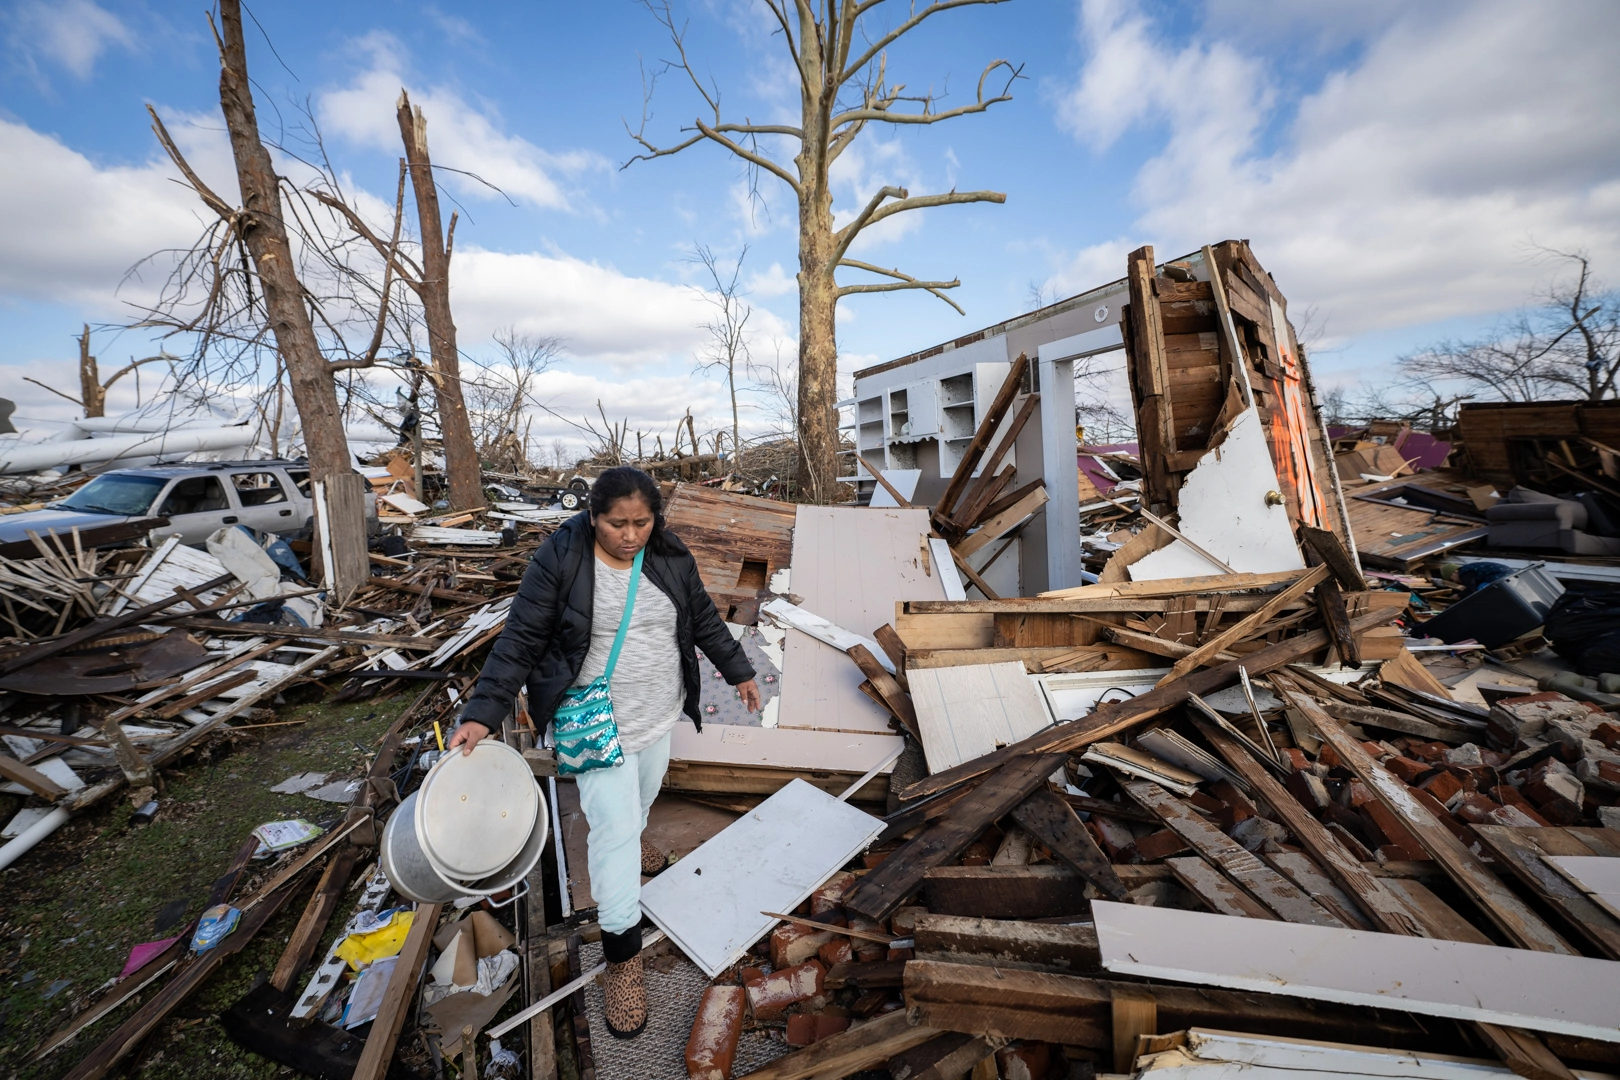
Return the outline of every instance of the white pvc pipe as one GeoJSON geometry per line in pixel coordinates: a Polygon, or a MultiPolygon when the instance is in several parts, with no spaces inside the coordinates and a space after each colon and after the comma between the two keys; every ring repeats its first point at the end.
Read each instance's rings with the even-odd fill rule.
{"type": "Polygon", "coordinates": [[[0,450],[0,473],[29,473],[65,465],[109,462],[124,458],[145,458],[157,456],[175,456],[201,451],[220,450],[245,446],[253,440],[254,430],[247,425],[134,434],[101,439],[89,439],[8,447],[0,450]]]}
{"type": "MultiPolygon", "coordinates": [[[[107,434],[160,433],[164,431],[193,430],[220,426],[225,422],[220,416],[200,416],[188,418],[176,418],[157,413],[107,417],[82,418],[71,422],[73,428],[85,433],[107,434]]],[[[73,436],[79,438],[87,436],[73,436]]]]}
{"type": "Polygon", "coordinates": [[[0,848],[0,871],[6,868],[63,825],[71,817],[65,808],[56,807],[11,841],[0,848]]]}

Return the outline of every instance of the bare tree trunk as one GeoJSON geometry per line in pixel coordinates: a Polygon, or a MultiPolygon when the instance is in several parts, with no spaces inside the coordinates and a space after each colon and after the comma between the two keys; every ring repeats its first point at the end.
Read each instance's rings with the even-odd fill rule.
{"type": "Polygon", "coordinates": [[[797,162],[801,179],[800,212],[800,267],[798,276],[800,307],[798,394],[798,424],[799,456],[797,486],[799,500],[825,504],[835,501],[837,434],[836,386],[837,370],[836,307],[838,298],[836,241],[833,233],[832,198],[828,182],[829,160],[820,93],[804,94],[803,120],[806,137],[797,162]]]}
{"type": "Polygon", "coordinates": [[[231,141],[244,210],[240,219],[240,234],[253,259],[271,331],[288,374],[293,397],[301,422],[313,480],[350,472],[352,466],[337,399],[334,376],[320,350],[296,273],[271,156],[261,141],[247,73],[240,0],[220,0],[223,35],[220,98],[231,141]]]}
{"type": "Polygon", "coordinates": [[[79,375],[81,383],[81,400],[86,418],[104,416],[105,396],[105,389],[100,383],[98,366],[96,358],[90,354],[90,332],[87,323],[83,328],[79,343],[79,375]]]}
{"type": "Polygon", "coordinates": [[[480,462],[463,393],[456,336],[449,298],[450,243],[445,238],[428,149],[425,118],[419,108],[413,108],[403,90],[398,102],[397,117],[408,160],[419,218],[424,271],[419,294],[428,331],[450,503],[456,509],[472,508],[484,503],[480,462]]]}

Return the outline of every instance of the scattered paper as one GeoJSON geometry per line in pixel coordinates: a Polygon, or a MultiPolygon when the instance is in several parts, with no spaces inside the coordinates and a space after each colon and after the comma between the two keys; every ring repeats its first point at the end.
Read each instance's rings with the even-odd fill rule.
{"type": "Polygon", "coordinates": [[[307,820],[301,818],[265,823],[254,829],[253,834],[261,841],[261,851],[277,852],[296,847],[322,834],[325,830],[307,820]]]}

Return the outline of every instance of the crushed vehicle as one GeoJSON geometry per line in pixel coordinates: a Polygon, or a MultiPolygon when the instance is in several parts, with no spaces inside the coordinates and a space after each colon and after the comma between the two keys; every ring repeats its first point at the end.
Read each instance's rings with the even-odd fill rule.
{"type": "MultiPolygon", "coordinates": [[[[278,460],[162,465],[120,469],[102,473],[68,496],[41,509],[0,518],[0,543],[27,540],[29,532],[66,534],[75,527],[82,529],[155,516],[167,518],[169,523],[151,531],[154,542],[178,535],[184,545],[199,546],[219,528],[240,524],[270,534],[292,534],[311,527],[314,511],[308,463],[278,460]]],[[[375,497],[368,494],[366,505],[368,532],[378,531],[375,497]]]]}

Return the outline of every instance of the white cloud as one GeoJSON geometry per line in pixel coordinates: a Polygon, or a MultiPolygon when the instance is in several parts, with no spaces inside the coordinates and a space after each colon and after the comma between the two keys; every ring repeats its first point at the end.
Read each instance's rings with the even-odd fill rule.
{"type": "Polygon", "coordinates": [[[14,58],[36,73],[41,60],[65,69],[81,81],[89,78],[99,57],[111,46],[133,49],[137,43],[136,36],[122,19],[89,0],[29,0],[18,5],[10,12],[8,42],[14,58]]]}
{"type": "Polygon", "coordinates": [[[514,200],[547,209],[578,209],[585,199],[564,182],[588,171],[607,170],[609,162],[591,151],[551,152],[502,130],[498,120],[445,87],[422,87],[410,76],[402,45],[389,34],[372,33],[355,44],[355,51],[368,58],[368,65],[347,86],[318,94],[316,111],[324,131],[396,155],[402,150],[395,107],[402,87],[410,90],[411,102],[425,114],[430,152],[442,182],[465,198],[500,199],[492,185],[514,200]]]}
{"type": "Polygon", "coordinates": [[[750,277],[746,283],[746,290],[750,295],[769,298],[793,294],[798,290],[796,275],[787,273],[779,262],[774,262],[765,270],[750,277]]]}
{"type": "MultiPolygon", "coordinates": [[[[1620,8],[1601,0],[1532,6],[1504,2],[1406,6],[1388,17],[1289,114],[1276,110],[1281,96],[1267,57],[1209,33],[1178,46],[1136,10],[1113,2],[1082,3],[1080,25],[1088,62],[1058,107],[1060,121],[1078,138],[1101,150],[1136,128],[1165,128],[1162,146],[1137,173],[1133,195],[1140,208],[1136,240],[1100,245],[1077,258],[1087,271],[1099,252],[1153,242],[1169,256],[1227,237],[1247,237],[1297,307],[1315,304],[1343,335],[1499,310],[1522,303],[1546,270],[1522,256],[1526,242],[1590,249],[1612,278],[1620,258],[1620,86],[1620,8]],[[1262,141],[1269,128],[1280,131],[1274,148],[1262,141]]],[[[1087,282],[1060,275],[1074,288],[1120,277],[1123,258],[1087,282]]],[[[1225,7],[1265,17],[1267,4],[1233,2],[1225,7]]],[[[1324,17],[1332,36],[1346,34],[1343,14],[1324,17]]]]}
{"type": "MultiPolygon", "coordinates": [[[[203,228],[202,207],[194,195],[170,179],[174,171],[167,161],[154,159],[139,165],[100,166],[55,139],[17,123],[0,119],[0,205],[6,206],[6,227],[0,230],[0,296],[82,304],[91,315],[109,316],[122,311],[114,292],[127,271],[140,260],[164,248],[188,247],[203,228]]],[[[126,286],[126,295],[145,295],[143,285],[126,286]]],[[[177,139],[191,137],[180,124],[173,129],[177,139]]],[[[235,188],[220,188],[227,198],[235,198],[235,188]]],[[[152,286],[161,269],[145,275],[152,286]]]]}

